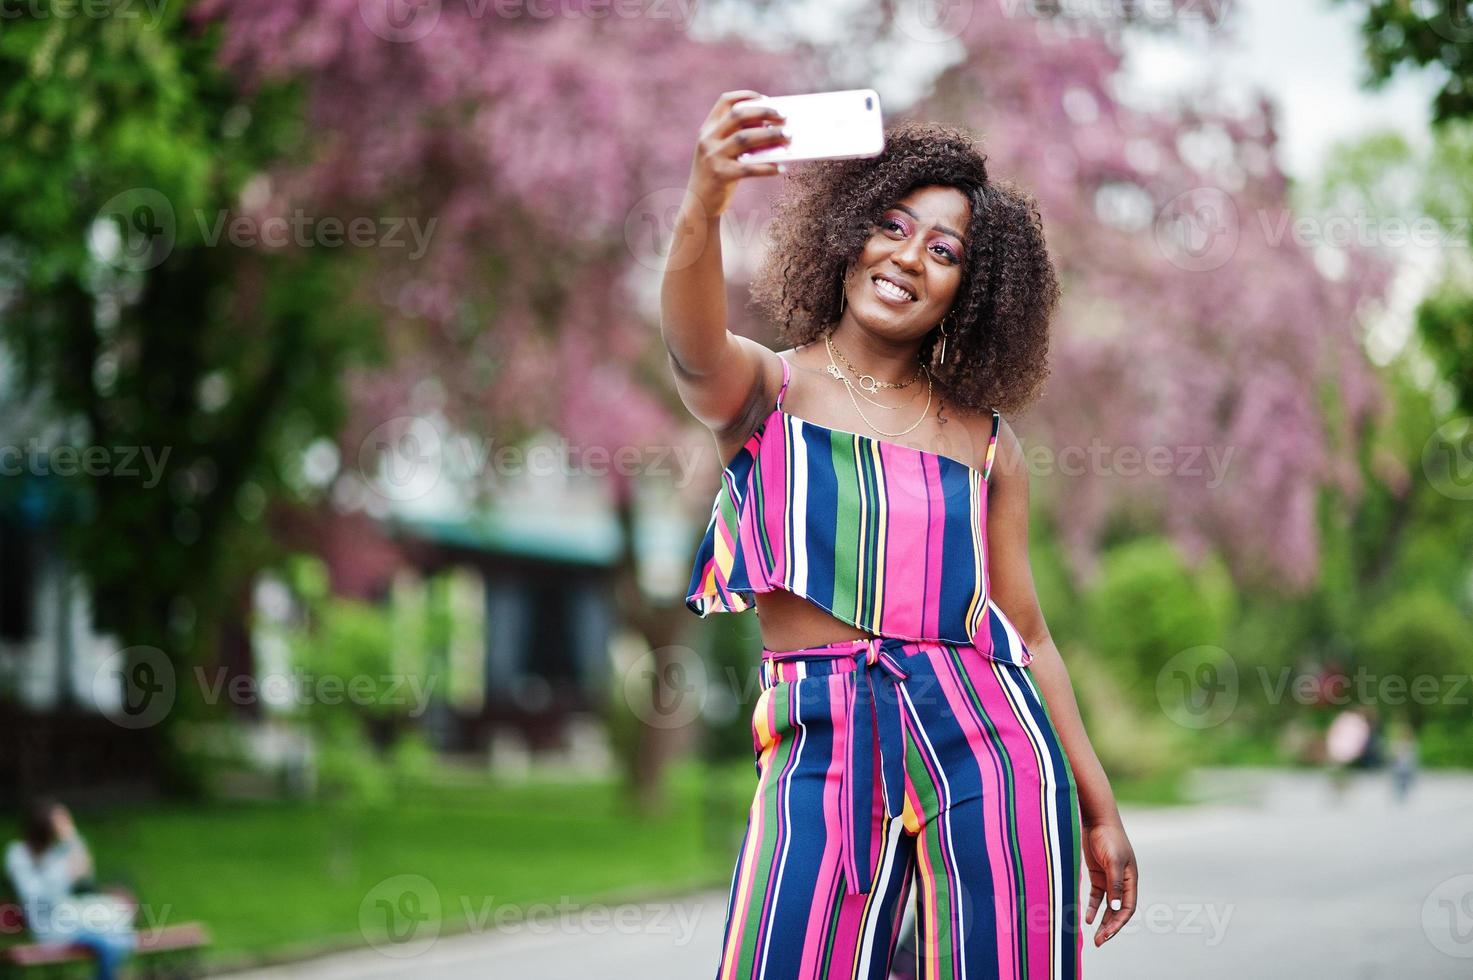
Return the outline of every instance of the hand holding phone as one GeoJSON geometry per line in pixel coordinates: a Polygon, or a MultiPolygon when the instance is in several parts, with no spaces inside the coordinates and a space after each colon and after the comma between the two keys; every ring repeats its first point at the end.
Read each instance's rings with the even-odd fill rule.
{"type": "Polygon", "coordinates": [[[775,175],[780,172],[778,162],[762,162],[743,159],[741,154],[754,149],[785,146],[789,138],[782,130],[786,118],[778,109],[745,101],[761,98],[760,93],[749,90],[726,92],[718,99],[702,126],[694,152],[688,189],[698,200],[708,216],[721,215],[728,207],[737,182],[743,177],[775,175]]]}
{"type": "Polygon", "coordinates": [[[752,162],[781,162],[824,159],[846,159],[878,156],[883,151],[885,143],[879,95],[872,88],[777,97],[759,97],[738,103],[738,107],[757,106],[776,109],[787,119],[786,128],[791,135],[789,143],[744,153],[739,159],[752,162]]]}

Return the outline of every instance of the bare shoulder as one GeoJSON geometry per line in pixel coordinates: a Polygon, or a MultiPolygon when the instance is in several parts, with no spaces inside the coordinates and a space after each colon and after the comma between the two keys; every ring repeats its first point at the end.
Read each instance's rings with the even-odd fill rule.
{"type": "MultiPolygon", "coordinates": [[[[956,446],[958,455],[979,471],[985,469],[987,452],[993,429],[994,415],[992,409],[976,409],[959,407],[948,401],[941,409],[942,417],[946,420],[942,428],[943,433],[952,425],[960,425],[964,446],[956,446]]],[[[953,437],[942,436],[949,443],[953,437]]],[[[1004,419],[1002,425],[1007,426],[1004,419]]]]}
{"type": "Polygon", "coordinates": [[[1012,483],[1018,480],[1027,483],[1027,473],[1024,465],[1024,450],[1018,437],[1005,415],[999,415],[1000,418],[990,480],[995,486],[1012,483]]]}

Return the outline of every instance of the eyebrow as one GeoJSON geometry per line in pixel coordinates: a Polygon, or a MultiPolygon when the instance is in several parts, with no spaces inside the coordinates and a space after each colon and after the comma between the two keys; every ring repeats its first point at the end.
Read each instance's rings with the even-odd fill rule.
{"type": "MultiPolygon", "coordinates": [[[[940,224],[936,224],[935,229],[956,238],[965,244],[965,238],[962,234],[947,226],[940,224]]],[[[919,221],[921,220],[919,215],[912,209],[906,205],[897,203],[893,207],[904,212],[919,221]]]]}

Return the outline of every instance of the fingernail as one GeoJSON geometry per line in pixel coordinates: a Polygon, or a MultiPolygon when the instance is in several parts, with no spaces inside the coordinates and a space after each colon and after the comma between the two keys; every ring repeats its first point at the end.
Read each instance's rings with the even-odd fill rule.
{"type": "Polygon", "coordinates": [[[1111,909],[1117,911],[1121,909],[1122,905],[1122,901],[1118,898],[1111,900],[1110,905],[1111,909]]]}

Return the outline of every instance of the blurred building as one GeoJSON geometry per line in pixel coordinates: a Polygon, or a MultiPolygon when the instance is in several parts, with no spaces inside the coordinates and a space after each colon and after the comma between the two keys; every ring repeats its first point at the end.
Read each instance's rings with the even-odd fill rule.
{"type": "MultiPolygon", "coordinates": [[[[483,761],[502,771],[554,767],[607,772],[610,748],[603,714],[610,695],[615,649],[621,641],[615,584],[626,542],[606,481],[598,475],[573,472],[525,473],[501,481],[492,493],[478,500],[460,491],[455,475],[438,466],[424,488],[403,480],[383,494],[374,489],[376,473],[361,481],[360,494],[339,494],[348,504],[317,535],[312,550],[326,559],[334,594],[371,602],[393,611],[397,620],[414,621],[430,602],[446,607],[452,626],[433,650],[395,649],[405,669],[427,672],[434,680],[434,698],[420,723],[437,751],[483,761]]],[[[678,510],[653,502],[636,506],[633,543],[641,589],[651,596],[674,596],[685,586],[691,527],[678,510]]],[[[257,631],[252,658],[260,670],[281,663],[285,654],[257,631]]],[[[278,617],[287,622],[295,614],[283,606],[278,617]]]]}
{"type": "Polygon", "coordinates": [[[80,515],[83,504],[74,484],[57,474],[56,447],[75,445],[65,428],[43,413],[40,398],[21,398],[8,377],[9,363],[0,359],[0,805],[38,789],[69,789],[74,800],[118,791],[138,782],[133,774],[145,768],[148,748],[141,733],[120,729],[104,714],[119,705],[122,691],[98,679],[119,643],[94,629],[89,591],[63,546],[63,530],[80,515]]]}
{"type": "MultiPolygon", "coordinates": [[[[427,709],[412,720],[436,750],[510,772],[535,766],[607,771],[610,745],[602,713],[610,692],[615,649],[630,639],[620,631],[614,583],[625,544],[606,481],[596,475],[559,472],[504,481],[486,502],[471,502],[446,479],[430,491],[375,494],[372,478],[346,474],[360,496],[338,494],[311,526],[276,529],[282,540],[324,560],[332,594],[386,611],[390,622],[409,621],[437,602],[451,625],[432,649],[415,649],[398,635],[388,638],[399,669],[433,677],[427,709]]],[[[0,795],[38,789],[70,792],[107,778],[141,782],[140,766],[111,756],[139,739],[113,720],[124,694],[109,663],[125,644],[94,629],[87,588],[63,554],[61,535],[67,522],[80,518],[65,479],[28,474],[0,479],[0,795]]],[[[258,696],[228,706],[235,740],[267,770],[291,769],[308,755],[290,698],[273,701],[263,681],[294,669],[290,631],[303,623],[301,605],[279,579],[269,574],[257,582],[235,623],[220,623],[220,663],[210,667],[253,682],[258,696]]],[[[651,596],[675,596],[685,584],[691,528],[673,506],[638,506],[634,543],[641,587],[651,596]]],[[[46,427],[18,410],[1,414],[0,444],[18,445],[46,427]]]]}

